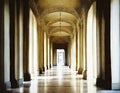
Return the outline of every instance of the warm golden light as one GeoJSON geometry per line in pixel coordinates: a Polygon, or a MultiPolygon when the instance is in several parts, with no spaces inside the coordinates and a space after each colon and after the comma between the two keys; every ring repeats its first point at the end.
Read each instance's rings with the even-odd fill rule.
{"type": "Polygon", "coordinates": [[[96,54],[97,50],[96,47],[97,47],[96,43],[97,45],[96,40],[96,36],[97,38],[96,33],[96,2],[94,3],[93,4],[90,8],[88,13],[87,24],[87,70],[88,68],[87,72],[88,70],[87,76],[88,74],[88,79],[93,80],[97,78],[97,63],[96,63],[97,61],[96,57],[97,58],[96,54]]]}
{"type": "Polygon", "coordinates": [[[30,46],[29,51],[29,70],[32,76],[33,77],[37,75],[38,75],[38,52],[37,41],[38,43],[37,38],[37,23],[34,15],[31,9],[30,12],[30,20],[29,29],[30,27],[29,36],[29,48],[30,46]]]}

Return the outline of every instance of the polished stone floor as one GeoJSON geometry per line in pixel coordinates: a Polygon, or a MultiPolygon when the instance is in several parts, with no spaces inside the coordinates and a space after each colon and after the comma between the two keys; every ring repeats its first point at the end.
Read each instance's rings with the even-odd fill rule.
{"type": "Polygon", "coordinates": [[[120,93],[120,91],[115,91],[103,90],[98,88],[94,85],[93,84],[91,81],[83,80],[81,75],[79,75],[74,71],[72,71],[68,68],[70,67],[61,66],[59,67],[54,67],[49,70],[48,70],[44,73],[42,75],[35,77],[29,82],[24,82],[24,86],[20,88],[13,89],[9,89],[8,92],[9,93],[120,93]]]}

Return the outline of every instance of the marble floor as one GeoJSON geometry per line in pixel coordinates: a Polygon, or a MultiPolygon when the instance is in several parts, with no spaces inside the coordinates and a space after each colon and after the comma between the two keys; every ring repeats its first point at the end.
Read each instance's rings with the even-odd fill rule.
{"type": "Polygon", "coordinates": [[[48,70],[44,73],[39,76],[34,77],[30,82],[24,82],[24,83],[23,87],[14,89],[9,89],[7,93],[120,93],[120,91],[103,90],[98,88],[94,85],[93,84],[91,81],[83,80],[81,75],[79,75],[74,71],[72,71],[68,68],[70,67],[61,66],[59,67],[54,67],[48,70]]]}

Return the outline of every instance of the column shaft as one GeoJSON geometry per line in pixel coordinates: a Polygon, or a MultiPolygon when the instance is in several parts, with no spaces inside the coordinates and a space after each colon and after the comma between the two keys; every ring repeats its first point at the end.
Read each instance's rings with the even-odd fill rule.
{"type": "Polygon", "coordinates": [[[23,40],[24,41],[23,44],[23,52],[24,50],[23,55],[23,62],[24,76],[24,81],[30,81],[31,79],[31,77],[29,71],[29,11],[30,13],[29,6],[29,2],[30,1],[26,0],[24,2],[24,16],[23,17],[24,21],[23,28],[24,26],[23,40]]]}

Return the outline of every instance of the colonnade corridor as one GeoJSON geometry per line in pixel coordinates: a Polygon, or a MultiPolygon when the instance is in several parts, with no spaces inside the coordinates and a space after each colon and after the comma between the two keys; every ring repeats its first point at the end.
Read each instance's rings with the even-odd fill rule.
{"type": "Polygon", "coordinates": [[[77,72],[76,71],[72,71],[68,66],[55,66],[50,69],[46,71],[42,74],[39,76],[34,77],[31,81],[27,82],[24,82],[24,84],[21,88],[11,89],[8,90],[8,93],[120,93],[120,91],[115,91],[103,90],[99,88],[98,88],[94,85],[93,85],[92,81],[83,80],[82,77],[82,75],[77,74],[77,72]]]}
{"type": "Polygon", "coordinates": [[[61,93],[59,92],[68,93],[120,93],[120,0],[0,0],[0,93],[61,93]]]}

